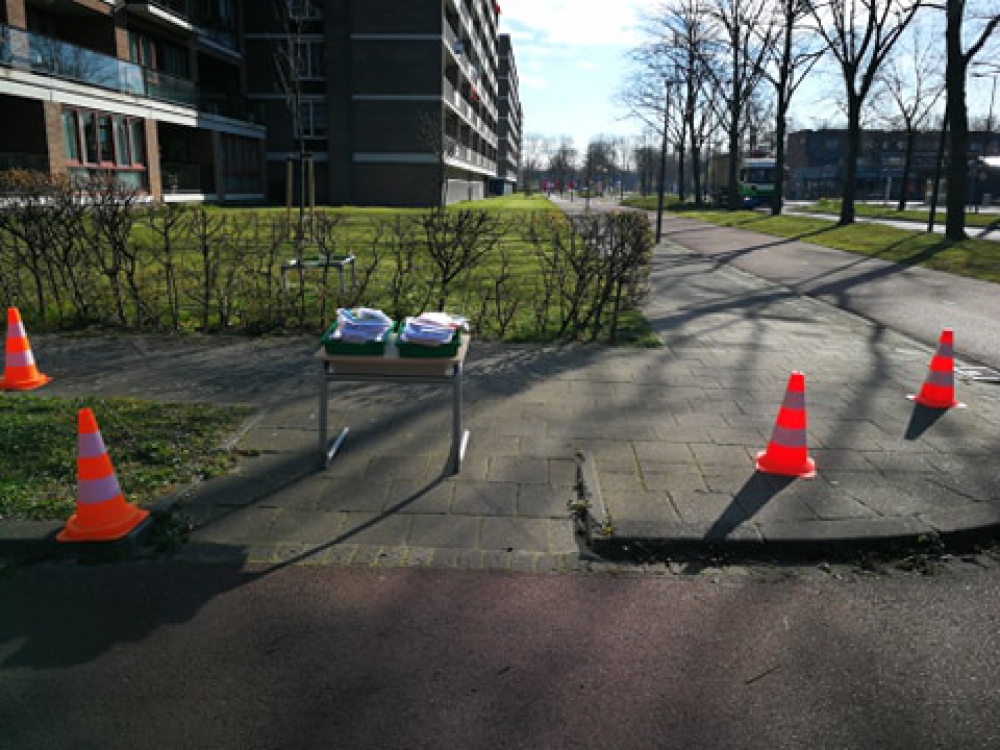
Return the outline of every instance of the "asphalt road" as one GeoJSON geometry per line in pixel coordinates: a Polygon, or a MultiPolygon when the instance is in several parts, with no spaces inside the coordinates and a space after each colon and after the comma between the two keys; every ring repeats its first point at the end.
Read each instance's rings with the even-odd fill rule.
{"type": "Polygon", "coordinates": [[[625,576],[597,573],[570,576],[435,570],[290,567],[256,571],[174,563],[130,563],[113,566],[43,565],[6,575],[0,582],[0,743],[3,750],[210,748],[636,748],[849,749],[997,748],[1000,744],[1000,571],[994,558],[982,558],[983,567],[955,561],[931,577],[913,573],[868,574],[852,569],[793,571],[737,568],[625,576]]]}

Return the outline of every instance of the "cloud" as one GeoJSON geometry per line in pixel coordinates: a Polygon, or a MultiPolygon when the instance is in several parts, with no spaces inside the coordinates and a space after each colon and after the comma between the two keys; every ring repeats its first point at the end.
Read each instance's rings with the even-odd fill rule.
{"type": "Polygon", "coordinates": [[[644,9],[655,7],[657,0],[544,0],[502,0],[501,26],[533,31],[538,42],[554,46],[633,45],[636,40],[636,29],[639,23],[639,13],[644,9]]]}

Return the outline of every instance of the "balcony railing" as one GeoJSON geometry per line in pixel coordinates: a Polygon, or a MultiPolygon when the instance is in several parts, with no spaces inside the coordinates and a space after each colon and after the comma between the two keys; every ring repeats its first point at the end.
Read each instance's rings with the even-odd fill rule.
{"type": "Polygon", "coordinates": [[[100,53],[47,37],[0,24],[0,65],[33,72],[121,93],[144,97],[246,120],[253,120],[249,106],[243,98],[221,91],[215,91],[198,86],[194,82],[153,70],[100,53]]]}

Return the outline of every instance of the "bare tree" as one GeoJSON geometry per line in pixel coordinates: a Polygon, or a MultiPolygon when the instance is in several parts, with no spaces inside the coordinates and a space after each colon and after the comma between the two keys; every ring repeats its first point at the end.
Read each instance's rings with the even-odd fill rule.
{"type": "Polygon", "coordinates": [[[927,126],[931,113],[941,99],[944,89],[939,63],[938,47],[933,40],[925,38],[917,27],[911,36],[907,46],[899,50],[900,54],[893,55],[881,76],[892,111],[890,121],[900,125],[905,133],[904,162],[902,168],[900,194],[896,210],[905,211],[907,200],[907,187],[911,174],[917,134],[927,126]]]}
{"type": "Polygon", "coordinates": [[[847,130],[844,179],[839,225],[854,223],[857,170],[861,144],[861,123],[862,109],[883,63],[920,8],[923,0],[826,0],[809,4],[815,27],[836,60],[842,74],[847,112],[847,130]]]}
{"type": "Polygon", "coordinates": [[[287,0],[273,0],[272,6],[275,19],[282,36],[276,40],[273,52],[273,62],[275,67],[277,86],[283,95],[291,121],[293,137],[297,141],[298,155],[298,218],[295,244],[297,261],[301,261],[305,226],[306,187],[306,149],[303,124],[303,111],[304,75],[308,68],[307,47],[302,41],[307,22],[306,15],[303,10],[287,0]]]}
{"type": "Polygon", "coordinates": [[[741,207],[737,178],[743,135],[749,123],[754,94],[763,74],[765,60],[773,46],[776,28],[768,0],[713,0],[712,15],[720,26],[721,36],[712,56],[714,64],[705,66],[715,85],[727,137],[730,156],[728,163],[728,205],[731,210],[741,207]]]}
{"type": "Polygon", "coordinates": [[[774,88],[775,98],[775,184],[771,210],[773,216],[782,213],[784,198],[784,180],[786,157],[786,135],[788,128],[788,114],[794,94],[821,57],[824,51],[817,41],[816,35],[803,27],[802,22],[809,12],[810,0],[776,0],[777,25],[775,42],[768,47],[769,55],[765,62],[764,75],[774,88]]]}
{"type": "Polygon", "coordinates": [[[642,144],[638,146],[635,161],[639,169],[641,190],[644,196],[652,191],[655,184],[659,162],[673,143],[682,154],[687,131],[680,106],[673,99],[678,86],[675,72],[669,68],[670,58],[664,59],[666,47],[658,42],[645,44],[632,50],[630,55],[635,67],[618,96],[618,101],[630,116],[640,120],[645,126],[646,133],[642,138],[642,144]]]}
{"type": "Polygon", "coordinates": [[[558,144],[549,155],[548,166],[548,172],[555,182],[560,195],[564,192],[567,184],[574,174],[577,155],[577,151],[573,144],[573,139],[563,135],[559,140],[558,144]]]}
{"type": "Polygon", "coordinates": [[[933,6],[946,12],[946,62],[945,83],[947,98],[947,133],[948,143],[946,236],[953,240],[965,239],[965,211],[967,196],[969,127],[966,97],[966,86],[969,66],[977,55],[984,50],[1000,24],[1000,13],[995,0],[984,0],[980,4],[974,0],[950,0],[946,3],[933,6]]]}
{"type": "Polygon", "coordinates": [[[530,133],[525,136],[523,145],[521,165],[522,169],[525,194],[530,195],[532,191],[532,180],[536,179],[542,168],[546,156],[549,152],[551,147],[549,138],[536,133],[530,133]]]}
{"type": "Polygon", "coordinates": [[[588,144],[584,165],[588,202],[596,183],[600,184],[602,195],[606,187],[606,181],[609,176],[614,174],[616,162],[615,157],[614,139],[610,136],[601,134],[594,137],[588,144]]]}
{"type": "Polygon", "coordinates": [[[640,194],[644,197],[653,192],[657,170],[658,158],[658,149],[652,143],[652,133],[646,132],[636,146],[633,159],[636,169],[640,194]]]}

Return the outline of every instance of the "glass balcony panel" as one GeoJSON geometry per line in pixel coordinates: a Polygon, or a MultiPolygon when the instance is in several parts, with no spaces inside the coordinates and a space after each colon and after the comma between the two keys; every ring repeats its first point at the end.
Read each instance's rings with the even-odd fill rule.
{"type": "Polygon", "coordinates": [[[197,86],[192,81],[150,69],[60,41],[0,24],[0,64],[119,92],[146,97],[243,119],[252,119],[247,103],[242,97],[197,86]]]}

